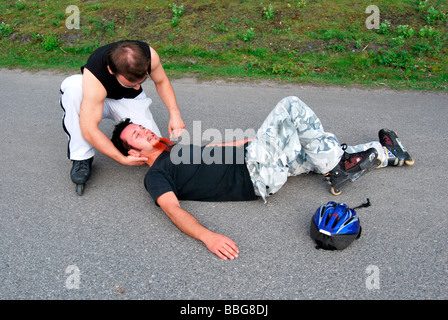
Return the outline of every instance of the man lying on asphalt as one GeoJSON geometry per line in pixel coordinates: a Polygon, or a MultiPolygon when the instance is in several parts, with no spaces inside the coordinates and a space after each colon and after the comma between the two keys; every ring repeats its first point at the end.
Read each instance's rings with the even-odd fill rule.
{"type": "Polygon", "coordinates": [[[235,242],[223,235],[211,231],[200,224],[192,214],[181,208],[179,200],[213,201],[248,201],[262,197],[266,203],[267,197],[276,193],[286,181],[288,176],[293,176],[313,171],[327,176],[330,182],[336,190],[346,181],[353,180],[372,168],[390,165],[400,166],[404,164],[413,165],[413,160],[403,149],[394,132],[383,128],[379,134],[380,142],[376,141],[351,147],[340,145],[334,134],[325,132],[316,114],[302,101],[296,97],[288,97],[281,100],[267,118],[258,131],[254,139],[247,139],[202,147],[191,145],[173,144],[170,140],[159,137],[150,130],[127,119],[121,122],[116,126],[111,139],[117,149],[125,155],[147,158],[150,169],[145,177],[145,187],[158,206],[162,209],[179,229],[190,236],[203,242],[209,250],[225,260],[237,258],[239,251],[235,242]]]}

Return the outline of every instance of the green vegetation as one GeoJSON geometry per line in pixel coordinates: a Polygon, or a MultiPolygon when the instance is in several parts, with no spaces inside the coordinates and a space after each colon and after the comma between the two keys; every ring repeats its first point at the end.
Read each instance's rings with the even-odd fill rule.
{"type": "Polygon", "coordinates": [[[170,77],[194,77],[202,79],[218,78],[251,80],[268,79],[292,83],[326,84],[436,90],[448,91],[448,4],[446,0],[384,0],[370,1],[338,0],[291,0],[287,1],[243,0],[214,1],[210,0],[151,0],[119,1],[1,0],[0,5],[0,67],[30,69],[52,69],[77,72],[92,51],[103,44],[123,39],[137,39],[148,42],[160,55],[165,69],[170,77]],[[372,3],[380,10],[379,28],[367,29],[366,20],[371,14],[365,10],[372,3]],[[65,12],[69,4],[79,7],[79,28],[67,28],[66,21],[72,19],[73,12],[65,12]]]}

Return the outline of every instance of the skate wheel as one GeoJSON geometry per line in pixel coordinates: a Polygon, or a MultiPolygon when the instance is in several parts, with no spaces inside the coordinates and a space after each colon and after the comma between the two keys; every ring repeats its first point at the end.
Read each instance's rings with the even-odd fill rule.
{"type": "Polygon", "coordinates": [[[383,166],[383,161],[380,160],[382,159],[377,159],[376,162],[376,169],[382,168],[383,166]]]}
{"type": "Polygon", "coordinates": [[[409,157],[409,159],[405,160],[405,164],[409,166],[410,166],[414,165],[415,161],[413,158],[409,157]]]}
{"type": "Polygon", "coordinates": [[[331,192],[334,196],[338,196],[342,194],[342,190],[335,189],[334,187],[331,187],[330,192],[331,190],[331,192]]]}
{"type": "Polygon", "coordinates": [[[76,187],[77,194],[80,196],[82,196],[84,191],[85,185],[86,184],[77,184],[76,187]]]}

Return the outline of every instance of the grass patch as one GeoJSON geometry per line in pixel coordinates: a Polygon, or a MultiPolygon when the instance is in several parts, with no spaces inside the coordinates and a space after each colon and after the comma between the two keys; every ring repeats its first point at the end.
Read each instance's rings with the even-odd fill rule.
{"type": "Polygon", "coordinates": [[[448,29],[447,24],[448,6],[444,0],[378,0],[374,2],[380,11],[380,29],[368,29],[366,25],[368,1],[292,0],[288,1],[240,0],[216,1],[207,0],[147,1],[105,1],[13,0],[0,2],[0,42],[3,49],[0,53],[0,66],[10,68],[37,69],[53,69],[77,72],[94,49],[109,42],[125,39],[138,39],[147,42],[158,51],[168,75],[172,78],[189,76],[202,79],[225,78],[250,80],[267,79],[296,83],[374,86],[385,86],[393,88],[419,89],[448,91],[448,29]],[[65,13],[69,4],[79,8],[79,29],[68,29],[65,23],[73,12],[65,13]]]}

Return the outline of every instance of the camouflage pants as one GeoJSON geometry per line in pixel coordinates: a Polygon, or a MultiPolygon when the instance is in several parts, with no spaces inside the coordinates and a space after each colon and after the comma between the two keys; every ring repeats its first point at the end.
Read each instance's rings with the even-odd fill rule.
{"type": "MultiPolygon", "coordinates": [[[[283,99],[278,103],[259,129],[254,140],[247,147],[246,164],[254,186],[256,194],[266,201],[266,197],[275,193],[281,188],[286,181],[288,176],[295,176],[313,171],[322,174],[328,173],[338,164],[344,152],[334,134],[325,132],[319,119],[313,111],[302,101],[298,97],[291,96],[283,99]]],[[[347,152],[351,153],[365,150],[372,146],[377,148],[379,152],[384,153],[379,141],[347,148],[347,152]]]]}

